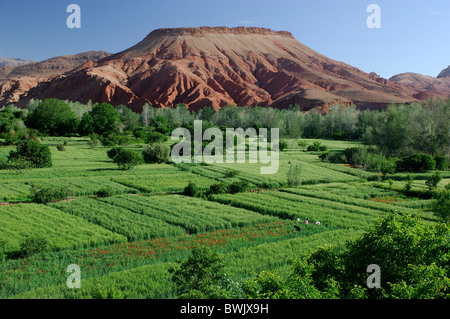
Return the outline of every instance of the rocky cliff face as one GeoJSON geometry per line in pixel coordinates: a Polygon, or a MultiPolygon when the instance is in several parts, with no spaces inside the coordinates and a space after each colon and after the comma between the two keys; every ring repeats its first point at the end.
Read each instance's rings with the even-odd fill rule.
{"type": "Polygon", "coordinates": [[[49,81],[42,82],[20,97],[20,105],[25,105],[30,98],[41,99],[51,97],[81,101],[109,102],[114,105],[125,104],[139,112],[145,102],[157,107],[171,107],[179,103],[185,103],[190,109],[197,110],[207,105],[218,109],[226,105],[287,107],[291,104],[299,104],[304,110],[311,109],[325,110],[334,103],[355,104],[363,108],[380,108],[390,103],[416,102],[417,90],[399,83],[381,78],[374,73],[368,74],[347,64],[330,59],[312,50],[295,39],[290,32],[279,32],[263,28],[251,28],[203,27],[193,28],[160,29],[152,32],[138,44],[126,50],[94,62],[88,62],[68,72],[55,76],[49,81]]]}
{"type": "Polygon", "coordinates": [[[110,55],[109,53],[101,51],[91,51],[73,55],[68,55],[60,56],[39,62],[34,62],[30,61],[17,66],[7,65],[0,68],[0,106],[11,103],[15,103],[26,96],[27,92],[32,88],[36,87],[39,83],[48,81],[56,76],[60,75],[73,69],[89,61],[97,61],[110,55]]]}

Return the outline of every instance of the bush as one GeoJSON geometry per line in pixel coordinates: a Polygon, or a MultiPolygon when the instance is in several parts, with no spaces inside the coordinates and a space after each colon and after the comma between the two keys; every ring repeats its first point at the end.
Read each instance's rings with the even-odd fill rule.
{"type": "Polygon", "coordinates": [[[183,195],[193,197],[197,197],[199,193],[198,187],[197,186],[194,182],[190,181],[187,187],[186,186],[183,192],[183,195]]]}
{"type": "Polygon", "coordinates": [[[6,241],[2,240],[0,240],[0,266],[6,259],[7,244],[6,241]]]}
{"type": "Polygon", "coordinates": [[[164,163],[169,161],[170,148],[166,145],[162,144],[150,144],[145,147],[142,153],[145,162],[148,163],[164,163]]]}
{"type": "Polygon", "coordinates": [[[107,155],[110,159],[114,159],[114,158],[118,153],[121,148],[119,147],[115,147],[107,151],[107,155]]]}
{"type": "Polygon", "coordinates": [[[317,141],[307,147],[307,151],[326,151],[328,150],[327,146],[321,144],[321,143],[317,141]]]}
{"type": "Polygon", "coordinates": [[[228,186],[224,183],[218,183],[210,186],[209,190],[207,193],[207,195],[216,194],[222,194],[227,193],[228,189],[228,186]]]}
{"type": "Polygon", "coordinates": [[[29,139],[22,143],[18,146],[16,151],[11,151],[8,157],[8,161],[12,161],[19,158],[23,158],[27,160],[33,164],[33,167],[40,168],[51,167],[52,165],[51,152],[48,146],[44,145],[37,141],[32,139],[29,139]]]}
{"type": "Polygon", "coordinates": [[[249,187],[249,183],[245,181],[238,181],[233,183],[228,186],[228,192],[232,194],[238,193],[241,192],[245,192],[249,187]]]}
{"type": "Polygon", "coordinates": [[[68,199],[72,194],[72,190],[68,184],[61,187],[52,187],[40,186],[32,185],[30,192],[30,197],[34,203],[40,203],[44,204],[54,200],[63,200],[68,199]]]}
{"type": "Polygon", "coordinates": [[[414,155],[407,156],[400,158],[397,162],[397,171],[402,172],[400,171],[409,172],[423,172],[430,171],[434,170],[436,166],[436,162],[433,157],[427,154],[412,154],[414,155]]]}
{"type": "Polygon", "coordinates": [[[145,134],[144,138],[145,142],[150,144],[155,143],[162,143],[168,140],[168,137],[165,135],[159,132],[149,132],[145,134]]]}
{"type": "Polygon", "coordinates": [[[279,145],[279,150],[282,151],[286,150],[289,147],[287,141],[285,140],[280,140],[279,145]]]}
{"type": "Polygon", "coordinates": [[[349,148],[345,149],[343,153],[346,159],[347,164],[356,165],[358,164],[356,160],[355,156],[359,151],[358,147],[351,147],[353,148],[349,148]]]}
{"type": "Polygon", "coordinates": [[[301,183],[301,167],[300,163],[292,164],[291,162],[287,175],[287,183],[289,187],[295,186],[299,186],[301,183]]]}
{"type": "Polygon", "coordinates": [[[109,197],[114,195],[114,190],[112,188],[108,187],[104,188],[102,188],[95,192],[95,195],[99,197],[109,197]]]}
{"type": "Polygon", "coordinates": [[[144,160],[141,154],[133,150],[123,149],[125,148],[121,148],[116,152],[118,153],[114,156],[113,161],[118,165],[119,169],[125,170],[129,170],[140,164],[142,164],[144,160]]]}
{"type": "Polygon", "coordinates": [[[322,161],[332,163],[339,164],[348,163],[344,154],[339,152],[335,152],[333,153],[326,153],[319,155],[319,157],[322,161]]]}
{"type": "Polygon", "coordinates": [[[447,170],[448,166],[448,161],[447,157],[438,155],[437,154],[434,158],[434,159],[436,163],[436,170],[447,170]]]}
{"type": "Polygon", "coordinates": [[[20,257],[27,257],[37,253],[41,253],[47,251],[49,246],[48,242],[45,238],[38,236],[35,236],[31,237],[26,237],[20,244],[20,248],[19,253],[20,257]]]}
{"type": "Polygon", "coordinates": [[[236,176],[241,172],[237,170],[227,169],[225,172],[224,177],[227,178],[231,178],[236,176]]]}
{"type": "Polygon", "coordinates": [[[447,224],[450,220],[450,184],[448,184],[444,190],[440,192],[439,192],[435,195],[435,199],[432,203],[432,210],[434,214],[435,215],[440,218],[441,218],[443,222],[447,222],[447,224]]]}
{"type": "Polygon", "coordinates": [[[65,151],[65,146],[62,144],[58,144],[57,146],[57,150],[60,151],[65,151]]]}
{"type": "Polygon", "coordinates": [[[435,172],[434,174],[427,179],[425,183],[427,186],[429,191],[436,189],[439,183],[442,179],[442,176],[440,176],[439,172],[435,172]]]}

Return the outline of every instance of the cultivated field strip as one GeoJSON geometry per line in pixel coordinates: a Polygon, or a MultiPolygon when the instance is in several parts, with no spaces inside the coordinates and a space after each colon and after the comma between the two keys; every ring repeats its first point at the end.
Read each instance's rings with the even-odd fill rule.
{"type": "Polygon", "coordinates": [[[182,235],[186,232],[180,227],[169,224],[160,219],[150,217],[146,215],[138,214],[127,209],[90,198],[83,198],[65,202],[52,203],[51,206],[70,214],[78,216],[92,223],[122,235],[126,236],[129,241],[182,235]]]}
{"type": "Polygon", "coordinates": [[[104,198],[100,200],[119,207],[125,208],[134,212],[162,220],[170,224],[179,226],[191,233],[196,233],[219,229],[230,228],[271,221],[275,220],[275,218],[242,209],[227,206],[194,198],[177,195],[153,196],[148,197],[144,196],[121,195],[108,198],[104,198]]]}
{"type": "Polygon", "coordinates": [[[54,208],[36,204],[16,204],[0,207],[0,239],[5,240],[9,251],[18,251],[20,242],[27,236],[45,236],[53,250],[90,247],[95,245],[120,242],[124,242],[128,239],[121,235],[89,222],[79,217],[68,214],[54,208]]]}
{"type": "Polygon", "coordinates": [[[241,193],[232,195],[228,194],[218,195],[213,195],[212,199],[221,203],[243,208],[264,214],[268,214],[282,218],[286,218],[293,219],[298,218],[312,222],[318,221],[327,227],[336,226],[344,228],[356,228],[367,229],[373,221],[385,215],[385,212],[342,204],[334,202],[325,202],[311,198],[290,194],[273,191],[266,191],[259,193],[241,193]]]}

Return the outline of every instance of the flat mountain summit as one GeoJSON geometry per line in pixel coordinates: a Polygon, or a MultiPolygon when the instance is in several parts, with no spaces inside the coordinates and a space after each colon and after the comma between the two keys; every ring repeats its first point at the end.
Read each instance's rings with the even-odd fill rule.
{"type": "Polygon", "coordinates": [[[180,103],[186,104],[189,109],[196,110],[209,106],[218,109],[226,105],[287,107],[292,104],[299,104],[303,110],[316,109],[324,111],[334,103],[355,104],[361,108],[382,108],[391,103],[405,103],[421,100],[419,90],[410,86],[379,77],[376,73],[366,73],[348,64],[331,59],[309,48],[294,38],[290,32],[251,27],[202,27],[198,28],[172,28],[155,30],[134,46],[124,51],[97,59],[88,59],[73,68],[40,82],[16,98],[19,106],[24,105],[32,98],[39,99],[53,97],[83,102],[108,102],[114,105],[124,104],[139,112],[145,103],[158,107],[171,107],[180,103]]]}

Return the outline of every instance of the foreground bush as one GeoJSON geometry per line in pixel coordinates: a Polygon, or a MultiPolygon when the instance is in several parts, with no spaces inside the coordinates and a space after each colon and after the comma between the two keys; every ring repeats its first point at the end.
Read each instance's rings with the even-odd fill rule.
{"type": "Polygon", "coordinates": [[[41,253],[47,251],[49,246],[48,242],[45,238],[41,237],[33,236],[35,237],[27,237],[21,242],[20,247],[19,254],[22,258],[30,256],[37,253],[41,253]]]}

